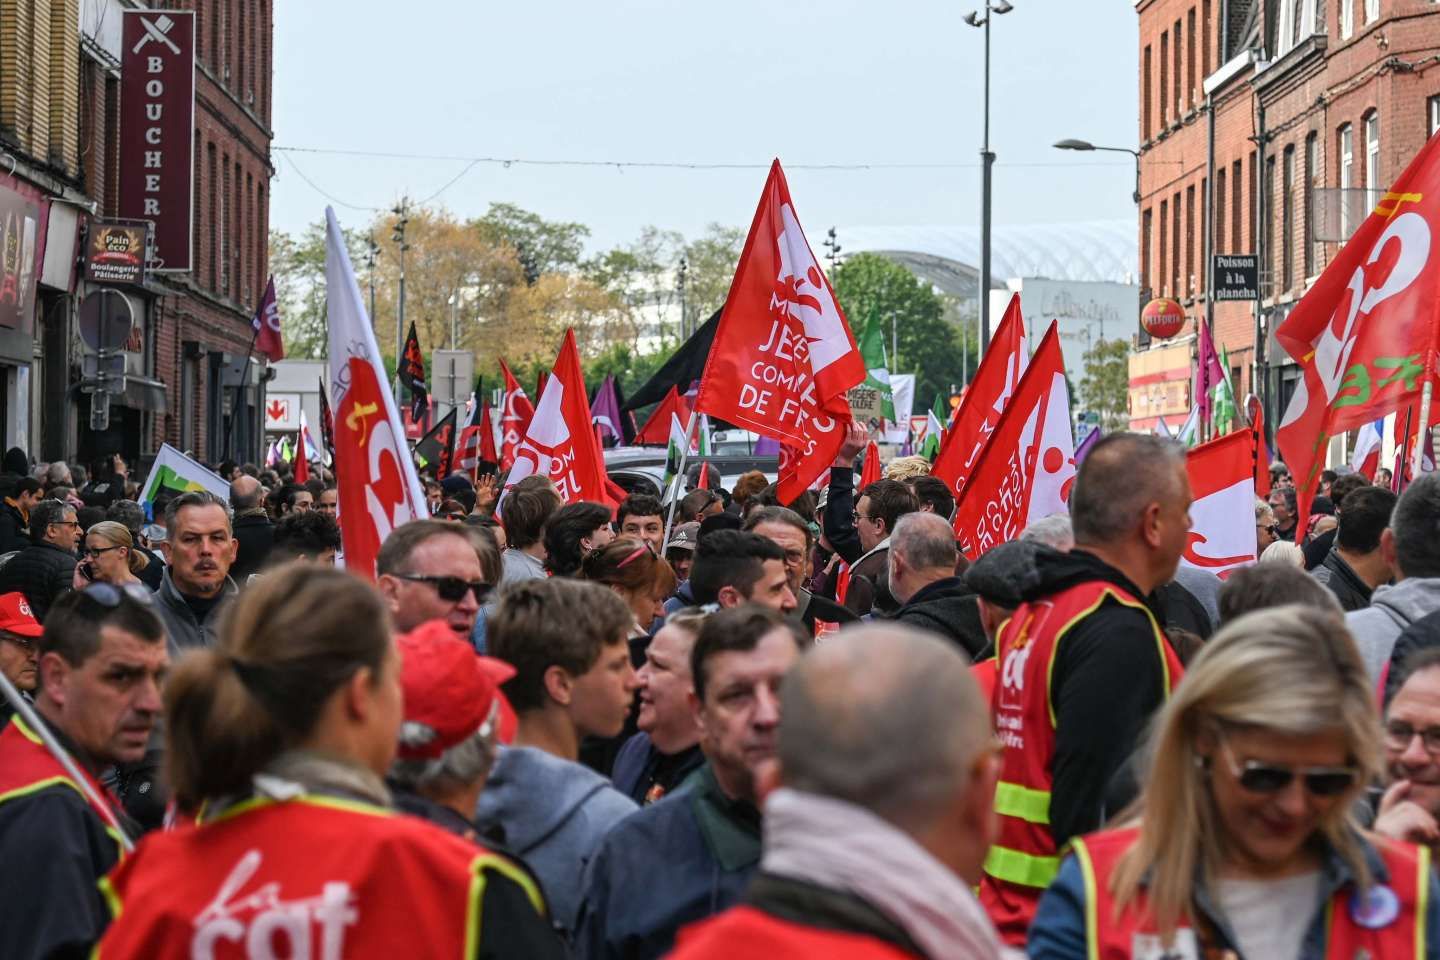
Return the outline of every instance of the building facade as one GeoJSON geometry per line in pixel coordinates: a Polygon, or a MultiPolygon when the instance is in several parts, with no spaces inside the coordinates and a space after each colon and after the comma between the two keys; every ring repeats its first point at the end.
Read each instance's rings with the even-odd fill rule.
{"type": "MultiPolygon", "coordinates": [[[[1276,342],[1272,333],[1431,134],[1440,126],[1440,6],[1430,0],[1139,0],[1140,279],[1143,299],[1169,297],[1178,300],[1191,318],[1176,339],[1151,345],[1141,332],[1141,347],[1171,351],[1194,334],[1196,320],[1211,316],[1217,346],[1226,349],[1237,394],[1256,392],[1264,401],[1272,429],[1300,373],[1276,342]],[[1210,256],[1256,254],[1259,285],[1254,300],[1210,302],[1210,256]]],[[[1131,361],[1132,399],[1140,386],[1191,401],[1186,367],[1137,357],[1131,361]]],[[[1141,429],[1153,422],[1153,409],[1132,409],[1132,425],[1141,429]]]]}
{"type": "Polygon", "coordinates": [[[272,5],[270,0],[180,0],[162,5],[114,0],[18,0],[0,6],[0,275],[0,422],[5,447],[20,445],[38,459],[88,460],[118,451],[135,463],[165,441],[216,462],[230,453],[248,458],[258,455],[266,367],[243,362],[251,340],[250,321],[267,277],[270,180],[272,5]],[[143,281],[110,286],[125,296],[134,319],[124,346],[124,390],[112,395],[108,428],[92,430],[90,382],[96,374],[93,350],[81,339],[81,305],[99,286],[86,279],[85,250],[97,225],[121,214],[123,11],[150,8],[195,13],[192,238],[189,271],[150,270],[143,281]],[[13,312],[6,309],[4,288],[11,265],[17,278],[13,312]]]}

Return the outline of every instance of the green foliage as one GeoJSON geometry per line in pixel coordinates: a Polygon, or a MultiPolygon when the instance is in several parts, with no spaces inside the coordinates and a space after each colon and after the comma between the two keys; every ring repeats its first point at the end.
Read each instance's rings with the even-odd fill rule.
{"type": "Polygon", "coordinates": [[[564,272],[575,269],[581,262],[585,240],[590,232],[588,227],[577,222],[548,221],[536,214],[509,203],[492,203],[486,214],[473,222],[473,226],[487,242],[512,248],[520,262],[528,283],[534,285],[543,274],[564,272]]]}
{"type": "Polygon", "coordinates": [[[1083,373],[1078,392],[1081,411],[1099,414],[1101,426],[1108,432],[1127,428],[1129,420],[1129,387],[1128,360],[1130,345],[1126,340],[1097,340],[1083,356],[1083,373]]]}
{"type": "Polygon", "coordinates": [[[915,397],[927,397],[950,390],[951,385],[965,382],[959,329],[945,319],[945,304],[933,288],[902,266],[877,254],[861,253],[847,259],[834,270],[831,280],[852,330],[858,330],[867,316],[876,316],[886,332],[887,348],[892,338],[892,327],[898,335],[898,350],[889,358],[891,373],[914,373],[917,378],[915,397]]]}
{"type": "Polygon", "coordinates": [[[654,375],[674,350],[675,344],[671,342],[663,345],[661,349],[644,355],[636,355],[627,344],[614,344],[598,356],[584,363],[583,368],[587,387],[593,388],[609,375],[615,375],[622,392],[627,398],[654,375]]]}
{"type": "Polygon", "coordinates": [[[687,307],[697,327],[725,303],[745,238],[745,230],[711,223],[700,238],[686,245],[684,252],[688,266],[687,289],[687,307]]]}
{"type": "MultiPolygon", "coordinates": [[[[327,353],[327,325],[324,274],[325,270],[325,224],[321,221],[310,225],[298,238],[279,231],[272,231],[270,237],[270,267],[276,283],[276,292],[286,356],[295,359],[322,359],[327,353]]],[[[352,261],[356,266],[361,284],[367,281],[360,258],[365,246],[364,234],[346,229],[344,234],[352,261]]]]}

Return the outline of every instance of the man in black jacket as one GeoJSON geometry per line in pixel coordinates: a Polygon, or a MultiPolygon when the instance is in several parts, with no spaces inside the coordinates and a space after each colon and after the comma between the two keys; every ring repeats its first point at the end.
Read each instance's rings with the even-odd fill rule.
{"type": "Polygon", "coordinates": [[[785,551],[785,566],[790,588],[795,596],[797,605],[794,615],[800,618],[812,636],[817,634],[817,623],[822,625],[819,630],[835,629],[842,624],[855,622],[860,619],[847,608],[829,599],[813,594],[802,585],[809,579],[814,544],[812,531],[799,514],[789,508],[778,506],[767,506],[753,509],[744,521],[744,529],[769,539],[785,551]]]}
{"type": "Polygon", "coordinates": [[[240,583],[244,583],[251,574],[258,572],[264,567],[273,544],[275,526],[265,511],[263,489],[257,479],[243,475],[231,483],[229,498],[234,515],[233,524],[233,535],[239,549],[230,574],[240,583]]]}
{"type": "Polygon", "coordinates": [[[58,500],[43,500],[30,511],[30,528],[31,544],[0,568],[0,594],[19,591],[24,594],[36,618],[43,623],[51,606],[61,593],[72,589],[77,558],[75,552],[82,535],[74,508],[58,500]]]}
{"type": "Polygon", "coordinates": [[[0,514],[0,554],[23,550],[28,544],[29,513],[41,499],[43,488],[39,481],[31,477],[7,477],[0,477],[0,514]]]}
{"type": "Polygon", "coordinates": [[[1375,587],[1390,581],[1395,573],[1380,548],[1381,534],[1387,529],[1398,498],[1389,490],[1375,486],[1363,486],[1347,494],[1340,510],[1334,545],[1312,576],[1334,593],[1346,613],[1368,607],[1375,587]]]}
{"type": "Polygon", "coordinates": [[[83,956],[102,932],[110,916],[96,882],[113,868],[122,856],[115,827],[136,833],[98,783],[103,770],[113,764],[140,759],[161,712],[160,682],[168,663],[163,629],[150,607],[122,593],[100,599],[101,584],[61,598],[52,609],[40,642],[40,682],[34,708],[88,779],[89,797],[16,717],[0,734],[0,847],[5,850],[9,868],[0,872],[0,940],[6,960],[83,956]]]}
{"type": "Polygon", "coordinates": [[[988,644],[980,622],[976,595],[954,571],[959,556],[953,530],[946,519],[932,512],[917,512],[900,517],[889,547],[889,584],[891,592],[902,605],[892,618],[896,621],[935,633],[953,641],[974,660],[988,644]]]}

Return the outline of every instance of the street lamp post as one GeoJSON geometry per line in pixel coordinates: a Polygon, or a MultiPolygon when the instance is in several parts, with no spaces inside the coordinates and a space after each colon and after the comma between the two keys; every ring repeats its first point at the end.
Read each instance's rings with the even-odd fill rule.
{"type": "Polygon", "coordinates": [[[1058,149],[1087,152],[1091,151],[1120,152],[1131,154],[1135,160],[1135,183],[1131,201],[1138,205],[1141,199],[1140,186],[1140,153],[1136,149],[1093,145],[1091,142],[1075,139],[1063,139],[1052,145],[1058,149]]]}
{"type": "Polygon", "coordinates": [[[982,354],[987,348],[990,337],[990,318],[989,295],[991,284],[991,240],[992,172],[995,155],[990,149],[989,139],[990,67],[990,24],[994,15],[1002,15],[1011,11],[1014,6],[1006,0],[987,0],[984,12],[972,11],[963,17],[967,25],[984,29],[984,76],[982,160],[981,267],[979,298],[981,333],[980,350],[982,354]]]}
{"type": "Polygon", "coordinates": [[[369,314],[373,329],[376,321],[375,308],[375,266],[381,247],[375,242],[373,233],[366,237],[366,248],[364,256],[364,260],[368,273],[369,297],[369,314]]]}
{"type": "Polygon", "coordinates": [[[399,253],[399,276],[397,322],[396,374],[393,392],[397,402],[400,395],[400,371],[404,356],[405,330],[405,301],[406,289],[405,252],[410,248],[405,239],[405,234],[408,223],[408,199],[402,198],[401,202],[391,211],[397,215],[392,234],[392,241],[398,245],[399,253]]]}

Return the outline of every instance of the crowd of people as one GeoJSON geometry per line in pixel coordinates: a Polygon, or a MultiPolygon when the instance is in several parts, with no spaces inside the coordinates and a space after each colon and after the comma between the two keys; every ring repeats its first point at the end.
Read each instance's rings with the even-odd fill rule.
{"type": "Polygon", "coordinates": [[[965,556],[953,533],[954,496],[919,457],[897,457],[857,490],[865,430],[854,427],[819,489],[786,504],[758,470],[721,490],[714,471],[692,471],[675,504],[637,491],[617,506],[564,502],[546,478],[427,478],[431,517],[397,526],[380,545],[373,582],[344,570],[335,478],[317,465],[307,483],[247,464],[217,464],[230,493],[167,492],[143,509],[125,462],[35,464],[13,449],[0,462],[0,673],[10,685],[0,742],[0,951],[14,958],[449,957],[606,959],[839,958],[1440,958],[1440,899],[1430,853],[1440,841],[1440,474],[1423,474],[1399,494],[1354,473],[1327,473],[1304,528],[1284,465],[1254,509],[1259,561],[1221,578],[1180,564],[1191,533],[1184,449],[1162,438],[1120,432],[1099,440],[1081,464],[1065,515],[1046,517],[981,556],[965,556]]]}

